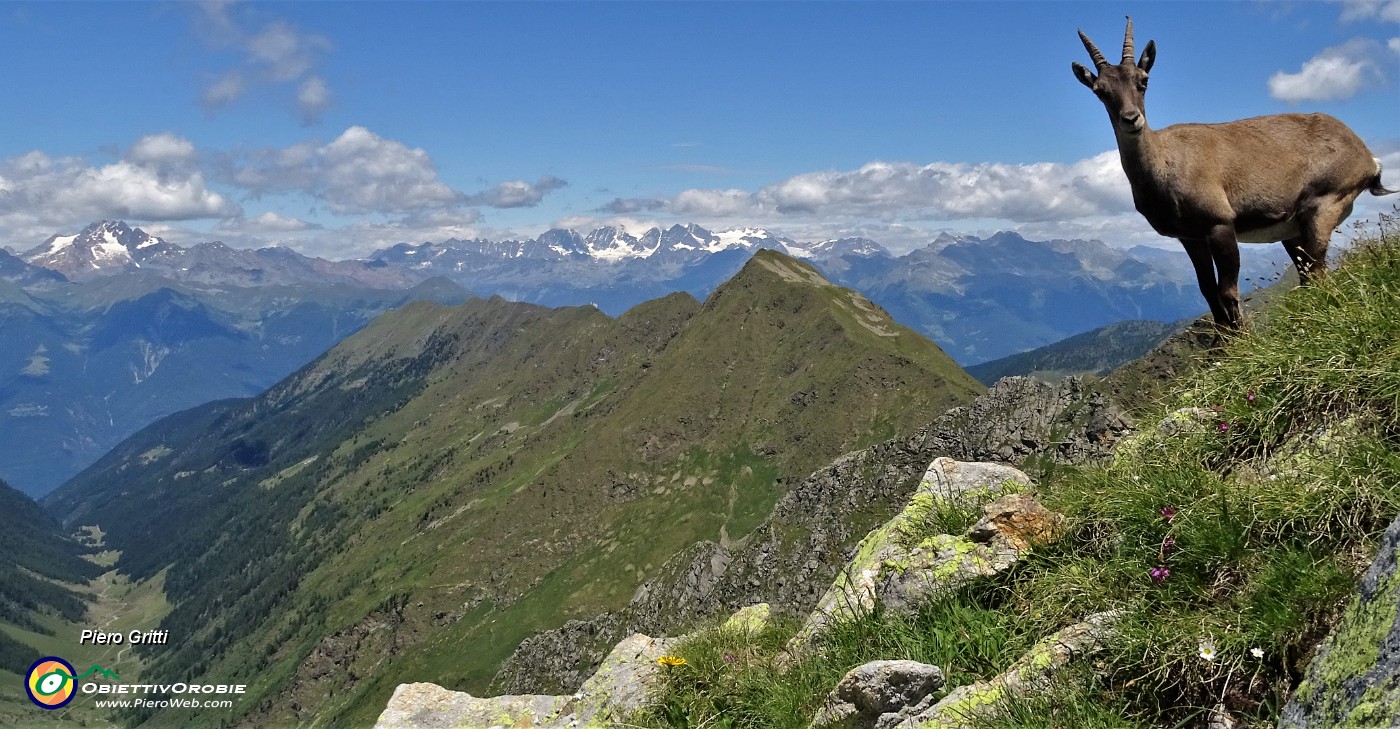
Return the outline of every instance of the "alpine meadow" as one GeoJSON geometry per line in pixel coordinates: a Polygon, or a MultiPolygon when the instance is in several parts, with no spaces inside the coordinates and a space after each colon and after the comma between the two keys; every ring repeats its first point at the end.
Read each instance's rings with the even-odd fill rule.
{"type": "Polygon", "coordinates": [[[429,729],[1374,729],[1400,724],[1400,183],[1400,0],[1313,3],[865,2],[199,2],[45,3],[0,4],[6,114],[0,141],[0,725],[30,728],[429,729]]]}

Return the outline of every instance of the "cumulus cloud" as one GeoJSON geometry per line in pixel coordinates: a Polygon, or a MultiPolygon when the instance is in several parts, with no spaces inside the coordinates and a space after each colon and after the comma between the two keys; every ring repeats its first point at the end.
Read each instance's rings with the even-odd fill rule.
{"type": "Polygon", "coordinates": [[[92,165],[77,157],[52,157],[38,150],[16,157],[0,160],[0,230],[8,231],[17,246],[26,247],[25,236],[43,233],[44,237],[58,229],[70,227],[76,222],[105,218],[120,218],[155,221],[173,221],[234,216],[242,213],[239,205],[207,187],[202,173],[193,164],[196,152],[191,142],[166,132],[145,137],[135,143],[120,160],[104,165],[92,165]]]}
{"type": "Polygon", "coordinates": [[[198,156],[197,151],[192,142],[168,131],[143,137],[134,144],[125,156],[126,160],[135,164],[159,168],[181,167],[194,163],[198,156]]]}
{"type": "Polygon", "coordinates": [[[505,181],[488,190],[470,196],[467,200],[468,204],[483,205],[500,208],[536,207],[548,193],[567,186],[567,182],[559,178],[547,175],[532,183],[521,180],[505,181]]]}
{"type": "Polygon", "coordinates": [[[1353,96],[1364,88],[1384,81],[1384,76],[1375,59],[1381,55],[1380,43],[1370,38],[1354,38],[1342,44],[1326,49],[1303,64],[1297,73],[1276,72],[1268,81],[1270,93],[1274,98],[1291,103],[1310,101],[1343,100],[1353,96]]]}
{"type": "Polygon", "coordinates": [[[905,162],[871,162],[855,170],[804,173],[751,192],[738,189],[693,189],[682,191],[664,204],[674,214],[713,218],[766,216],[842,216],[888,220],[915,220],[996,219],[1019,222],[1032,222],[1132,211],[1131,194],[1115,150],[1070,164],[1056,163],[1015,164],[995,163],[974,164],[939,162],[922,165],[905,162]]]}
{"type": "Polygon", "coordinates": [[[314,123],[329,106],[332,98],[330,87],[318,70],[324,57],[333,47],[324,36],[304,32],[283,20],[272,20],[254,32],[246,29],[234,18],[232,2],[202,2],[195,25],[213,46],[238,50],[241,56],[238,66],[225,72],[207,84],[201,93],[200,102],[206,112],[212,114],[244,97],[254,85],[267,85],[294,88],[293,106],[304,123],[314,123]]]}
{"type": "Polygon", "coordinates": [[[227,161],[226,172],[232,182],[256,195],[286,192],[303,192],[326,203],[335,214],[406,213],[466,204],[467,196],[440,181],[435,167],[427,152],[378,135],[363,126],[352,126],[330,143],[304,142],[287,148],[258,150],[227,161]]]}

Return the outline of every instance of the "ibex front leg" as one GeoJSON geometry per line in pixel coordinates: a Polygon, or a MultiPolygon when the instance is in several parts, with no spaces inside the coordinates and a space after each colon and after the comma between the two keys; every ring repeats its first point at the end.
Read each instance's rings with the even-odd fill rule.
{"type": "Polygon", "coordinates": [[[1229,319],[1220,297],[1214,262],[1208,242],[1203,239],[1190,239],[1182,238],[1181,242],[1189,256],[1195,270],[1200,292],[1209,306],[1216,325],[1223,328],[1229,319]]]}
{"type": "Polygon", "coordinates": [[[1224,323],[1217,315],[1217,323],[1227,330],[1238,330],[1242,323],[1238,283],[1240,267],[1240,255],[1238,242],[1234,225],[1222,224],[1213,227],[1207,238],[1210,253],[1215,265],[1217,277],[1217,295],[1225,317],[1224,323]]]}

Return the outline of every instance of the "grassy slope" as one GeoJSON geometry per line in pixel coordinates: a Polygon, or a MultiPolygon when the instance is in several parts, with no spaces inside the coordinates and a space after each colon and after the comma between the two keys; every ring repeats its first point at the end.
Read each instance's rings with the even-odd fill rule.
{"type": "MultiPolygon", "coordinates": [[[[1228,343],[1207,367],[1190,369],[1155,408],[1157,418],[1178,407],[1203,408],[1201,422],[1169,437],[1150,427],[1120,447],[1111,466],[1059,470],[1037,486],[1041,500],[1071,517],[1070,534],[1010,572],[906,619],[868,618],[835,631],[826,654],[775,680],[771,657],[792,626],[775,626],[756,642],[717,631],[702,634],[681,650],[691,667],[674,673],[671,691],[656,711],[638,720],[648,726],[684,726],[727,720],[731,726],[805,726],[821,699],[848,668],[876,658],[911,658],[936,663],[965,682],[1001,671],[1034,641],[1095,611],[1113,608],[1125,611],[1114,645],[1089,671],[1069,672],[1049,693],[1008,705],[982,725],[1001,727],[1119,727],[1196,725],[1220,701],[1246,726],[1271,726],[1315,649],[1350,596],[1380,533],[1400,510],[1400,320],[1400,237],[1391,232],[1347,255],[1340,269],[1317,285],[1291,292],[1255,317],[1252,332],[1228,343]],[[1158,584],[1149,575],[1155,566],[1170,570],[1158,584]]],[[[1163,361],[1180,361],[1182,342],[1163,361]]]]}
{"type": "MultiPolygon", "coordinates": [[[[625,604],[633,589],[675,552],[700,539],[742,536],[764,516],[787,485],[843,452],[913,429],[930,413],[967,400],[980,387],[930,342],[895,324],[864,298],[826,283],[808,265],[765,251],[702,305],[682,294],[647,303],[614,320],[586,307],[552,310],[493,299],[450,308],[414,304],[381,319],[260,399],[198,409],[151,427],[46,501],[51,510],[79,523],[99,522],[126,551],[122,566],[141,578],[174,563],[165,583],[175,608],[165,623],[181,647],[152,653],[151,675],[249,680],[253,692],[238,709],[248,724],[358,725],[372,721],[396,683],[419,679],[479,691],[519,641],[533,632],[625,604]]],[[[143,718],[175,725],[188,718],[170,710],[143,718]]]]}

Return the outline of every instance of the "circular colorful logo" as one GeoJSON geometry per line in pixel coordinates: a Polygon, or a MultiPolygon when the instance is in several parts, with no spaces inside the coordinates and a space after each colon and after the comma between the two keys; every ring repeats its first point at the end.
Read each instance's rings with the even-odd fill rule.
{"type": "Polygon", "coordinates": [[[26,675],[25,682],[26,691],[30,700],[40,707],[49,710],[58,709],[68,704],[77,692],[76,673],[73,666],[64,659],[52,656],[39,659],[30,668],[26,675]]]}

